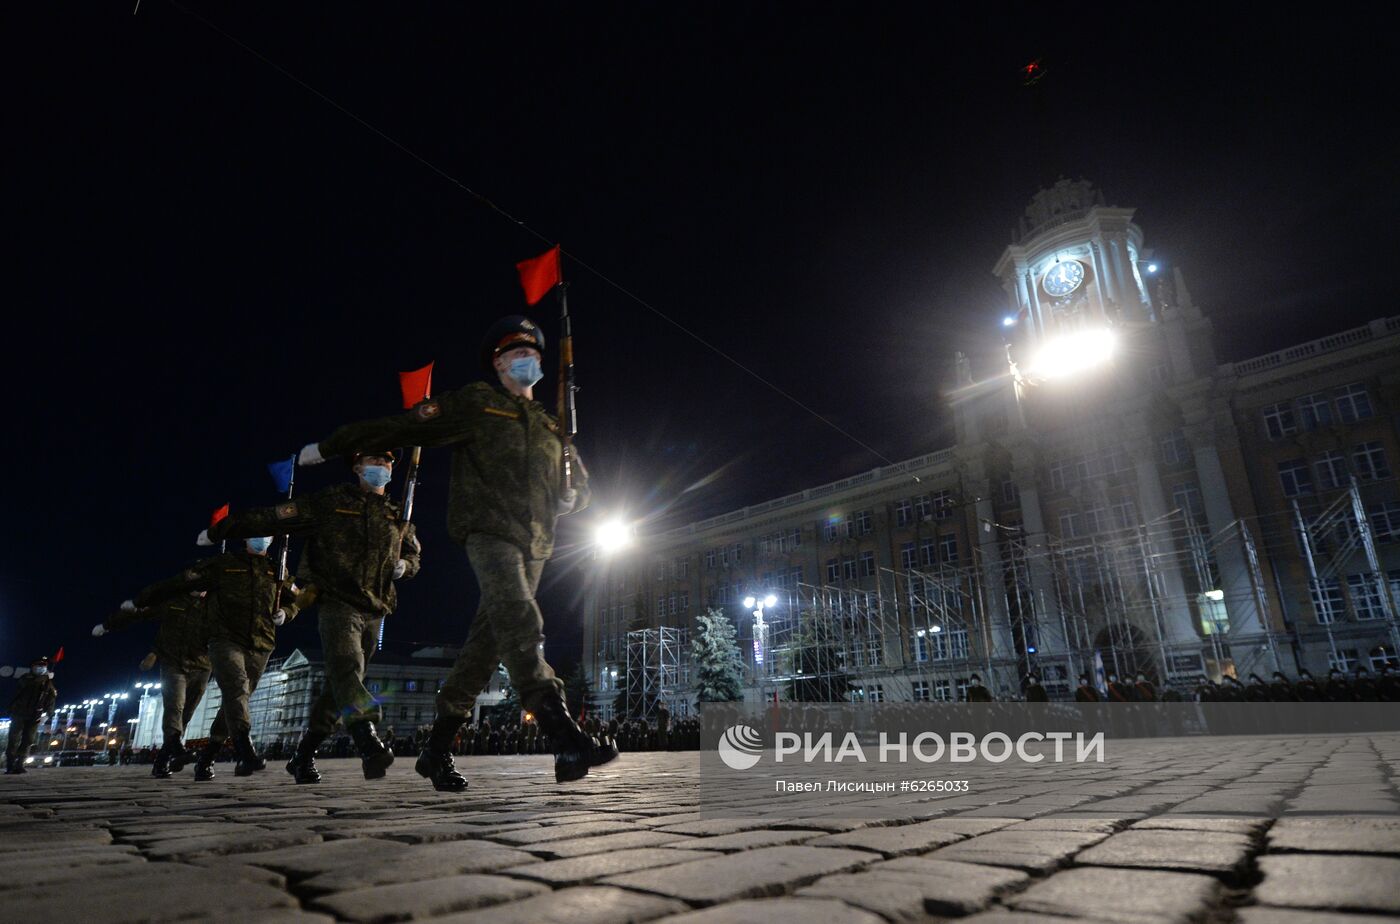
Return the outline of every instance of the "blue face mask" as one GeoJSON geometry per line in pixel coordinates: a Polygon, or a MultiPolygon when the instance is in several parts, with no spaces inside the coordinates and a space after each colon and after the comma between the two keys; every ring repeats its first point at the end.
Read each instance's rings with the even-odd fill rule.
{"type": "Polygon", "coordinates": [[[265,552],[269,548],[272,543],[272,537],[254,537],[247,540],[247,546],[250,551],[257,553],[265,552]]]}
{"type": "Polygon", "coordinates": [[[366,483],[375,488],[381,488],[385,486],[391,481],[392,473],[388,466],[376,465],[367,465],[362,468],[361,477],[366,483]]]}
{"type": "Polygon", "coordinates": [[[511,361],[507,373],[511,379],[523,388],[531,387],[543,378],[543,373],[539,357],[533,354],[527,357],[511,361]]]}

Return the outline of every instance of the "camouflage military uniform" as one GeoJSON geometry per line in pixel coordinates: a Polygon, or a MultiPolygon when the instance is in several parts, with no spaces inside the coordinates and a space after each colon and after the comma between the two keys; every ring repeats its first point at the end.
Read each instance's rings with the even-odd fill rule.
{"type": "Polygon", "coordinates": [[[332,732],[339,717],[349,727],[361,721],[380,722],[378,705],[363,684],[366,667],[376,648],[381,621],[396,608],[397,598],[393,575],[398,560],[406,562],[403,579],[411,578],[419,572],[421,548],[412,525],[400,522],[400,507],[385,496],[348,483],[269,508],[233,513],[208,531],[211,541],[283,533],[310,537],[297,570],[304,587],[303,608],[313,600],[319,604],[319,628],[326,659],[328,685],[312,707],[307,737],[318,743],[332,732]]]}
{"type": "Polygon", "coordinates": [[[43,714],[51,712],[56,701],[56,690],[52,677],[47,674],[41,676],[32,672],[20,676],[17,692],[10,705],[11,723],[6,752],[6,772],[23,772],[23,763],[34,741],[37,729],[43,714]]]}
{"type": "Polygon", "coordinates": [[[178,747],[186,727],[207,687],[211,669],[208,653],[210,626],[209,610],[203,598],[191,595],[179,595],[144,609],[115,613],[103,622],[104,628],[111,632],[140,622],[159,620],[154,649],[159,661],[163,705],[162,730],[165,743],[169,748],[178,747]]]}
{"type": "Polygon", "coordinates": [[[286,610],[288,621],[298,613],[297,593],[290,577],[283,581],[279,592],[274,563],[266,557],[240,550],[208,558],[173,578],[146,588],[134,600],[138,607],[147,607],[192,591],[206,590],[210,638],[208,652],[214,677],[222,692],[222,703],[210,733],[211,742],[222,743],[227,737],[246,737],[252,725],[247,704],[258,683],[275,643],[276,627],[272,620],[278,606],[286,610]]]}
{"type": "MultiPolygon", "coordinates": [[[[545,700],[562,700],[562,684],[543,656],[543,617],[534,598],[545,562],[552,553],[561,491],[563,449],[556,422],[537,403],[484,383],[475,383],[447,395],[422,402],[405,414],[344,426],[318,445],[326,458],[384,445],[453,446],[448,516],[449,536],[464,545],[481,587],[481,601],[462,651],[437,697],[437,714],[443,727],[455,721],[458,726],[471,714],[475,700],[499,662],[504,662],[525,709],[537,712],[545,700]]],[[[575,464],[576,511],[583,508],[588,500],[587,478],[582,466],[575,464]]]]}

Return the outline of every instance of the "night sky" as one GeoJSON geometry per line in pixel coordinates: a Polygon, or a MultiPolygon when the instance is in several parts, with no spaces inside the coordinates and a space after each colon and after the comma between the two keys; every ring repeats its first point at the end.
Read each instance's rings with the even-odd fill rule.
{"type": "MultiPolygon", "coordinates": [[[[1001,4],[818,4],[248,4],[143,2],[21,5],[7,11],[5,200],[11,241],[3,343],[9,483],[0,573],[0,665],[67,648],[56,673],[61,703],[131,686],[154,631],[137,628],[97,640],[88,631],[128,596],[202,555],[192,542],[218,504],[268,505],[277,499],[263,466],[349,421],[398,409],[397,373],[436,360],[436,392],[473,381],[480,333],[496,317],[525,310],[512,265],[557,241],[591,268],[566,260],[576,339],[582,453],[594,475],[596,511],[623,511],[655,528],[697,519],[950,444],[942,398],[957,348],[994,362],[1004,304],[991,269],[1034,191],[1061,176],[1091,179],[1112,205],[1131,206],[1161,264],[1182,269],[1197,301],[1215,322],[1222,360],[1246,358],[1394,312],[1394,41],[1380,25],[1342,9],[1304,21],[1263,10],[1224,19],[1169,8],[1001,4]],[[875,449],[874,455],[701,343],[701,338],[875,449]],[[421,158],[411,156],[276,69],[280,66],[421,158]],[[1018,69],[1037,58],[1045,77],[1027,88],[1018,69]],[[460,187],[492,200],[513,222],[460,187]]],[[[388,638],[461,643],[477,598],[465,557],[445,536],[446,450],[427,453],[416,513],[426,550],[422,577],[404,585],[388,638]]],[[[578,657],[585,530],[567,527],[544,594],[551,661],[578,657]]],[[[318,646],[313,616],[284,629],[278,651],[318,646]]],[[[339,462],[299,472],[299,489],[314,490],[348,474],[339,462]]],[[[554,338],[553,301],[534,314],[554,338]]]]}

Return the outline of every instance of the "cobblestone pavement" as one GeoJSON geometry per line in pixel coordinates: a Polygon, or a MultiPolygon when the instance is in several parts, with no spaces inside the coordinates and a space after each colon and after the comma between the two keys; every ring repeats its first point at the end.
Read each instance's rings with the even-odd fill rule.
{"type": "Polygon", "coordinates": [[[356,761],[323,761],[323,783],[296,787],[279,766],[241,780],[223,763],[214,782],[195,785],[188,769],[171,780],[152,780],[147,767],[49,769],[0,778],[0,907],[5,921],[141,921],[189,919],[271,922],[296,920],[506,922],[798,922],[965,921],[980,924],[1082,920],[1121,922],[1370,922],[1400,917],[1400,735],[1336,736],[1126,742],[1122,759],[1095,785],[1075,776],[1059,792],[999,793],[990,808],[925,803],[914,817],[877,821],[715,819],[701,813],[695,753],[629,754],[573,786],[556,786],[546,757],[463,758],[459,763],[472,782],[464,795],[437,794],[400,758],[383,781],[363,782],[356,761]],[[1367,814],[1325,815],[1340,789],[1366,795],[1367,814]]]}

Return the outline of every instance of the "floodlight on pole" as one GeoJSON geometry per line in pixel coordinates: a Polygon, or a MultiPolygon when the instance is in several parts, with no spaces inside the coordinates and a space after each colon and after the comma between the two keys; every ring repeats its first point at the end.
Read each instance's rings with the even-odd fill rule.
{"type": "Polygon", "coordinates": [[[1099,367],[1111,360],[1117,349],[1117,336],[1108,328],[1095,328],[1061,335],[1044,343],[1032,358],[1026,374],[1033,380],[1060,380],[1099,367]]]}
{"type": "Polygon", "coordinates": [[[610,519],[599,524],[595,529],[595,544],[599,552],[605,555],[615,554],[631,546],[634,540],[634,528],[620,519],[610,519]]]}

